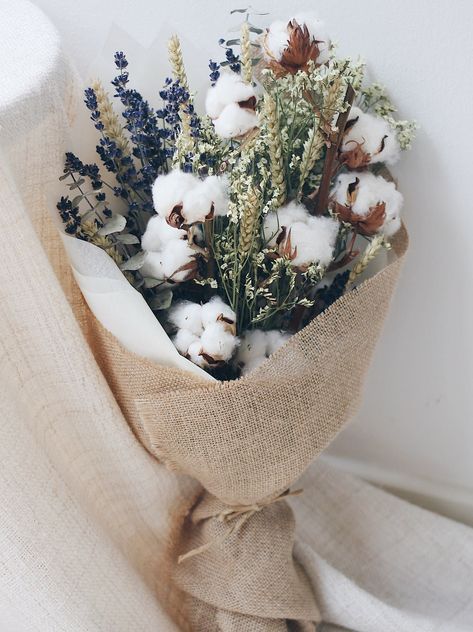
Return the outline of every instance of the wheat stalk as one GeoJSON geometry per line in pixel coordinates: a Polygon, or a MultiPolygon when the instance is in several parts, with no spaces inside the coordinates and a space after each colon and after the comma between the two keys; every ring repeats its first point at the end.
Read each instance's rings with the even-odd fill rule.
{"type": "Polygon", "coordinates": [[[267,126],[271,171],[271,177],[274,188],[274,197],[277,208],[285,202],[286,192],[284,171],[283,154],[276,102],[270,95],[266,93],[265,98],[265,114],[267,126]]]}
{"type": "Polygon", "coordinates": [[[118,251],[116,245],[106,236],[98,234],[98,229],[94,221],[86,221],[81,223],[80,229],[83,235],[87,237],[87,241],[102,249],[114,260],[117,265],[120,265],[123,261],[123,257],[118,251]]]}
{"type": "Polygon", "coordinates": [[[121,151],[123,155],[130,155],[128,140],[125,135],[119,118],[113,108],[113,105],[107,93],[104,89],[102,84],[99,80],[95,80],[92,84],[92,88],[95,94],[97,101],[97,108],[100,113],[100,120],[104,127],[104,135],[114,142],[121,151]]]}
{"type": "Polygon", "coordinates": [[[254,185],[250,185],[247,192],[245,206],[244,206],[240,222],[240,227],[239,242],[238,246],[240,254],[245,257],[250,250],[253,242],[260,209],[260,195],[258,190],[254,185]]]}
{"type": "Polygon", "coordinates": [[[299,193],[301,192],[304,184],[316,162],[320,157],[325,143],[324,137],[319,127],[319,119],[315,119],[313,127],[310,129],[308,137],[305,142],[300,167],[299,193]]]}
{"type": "Polygon", "coordinates": [[[188,83],[179,39],[177,35],[173,35],[170,39],[168,43],[169,58],[174,75],[182,87],[188,90],[188,83]]]}
{"type": "Polygon", "coordinates": [[[244,22],[241,29],[241,34],[240,41],[242,57],[242,76],[245,82],[251,83],[252,79],[252,62],[251,47],[249,26],[247,22],[244,22]]]}
{"type": "Polygon", "coordinates": [[[385,239],[384,235],[376,235],[371,241],[366,248],[361,257],[353,267],[351,271],[347,282],[347,286],[353,284],[357,277],[358,277],[365,271],[369,264],[377,255],[383,246],[388,249],[390,248],[390,244],[385,239]]]}

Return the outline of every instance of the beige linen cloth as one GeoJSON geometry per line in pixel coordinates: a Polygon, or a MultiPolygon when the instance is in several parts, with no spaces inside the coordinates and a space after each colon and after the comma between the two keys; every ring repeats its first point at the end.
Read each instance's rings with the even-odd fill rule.
{"type": "MultiPolygon", "coordinates": [[[[58,48],[53,29],[44,21],[45,46],[52,51],[43,76],[33,90],[11,108],[0,102],[0,219],[2,254],[0,269],[0,503],[0,631],[5,632],[129,632],[173,632],[188,627],[179,615],[179,597],[167,582],[167,553],[172,543],[171,530],[185,501],[200,489],[191,479],[169,472],[146,452],[130,431],[82,335],[70,305],[80,300],[49,214],[52,201],[47,193],[60,171],[75,94],[73,75],[58,48]]],[[[473,630],[473,533],[469,528],[411,505],[350,476],[316,462],[299,482],[305,494],[290,500],[297,519],[295,555],[309,577],[323,620],[322,631],[348,629],[357,632],[428,632],[473,630]]],[[[218,625],[225,632],[266,629],[264,620],[228,618],[222,611],[218,625]]],[[[33,24],[40,30],[44,17],[38,12],[33,24]]]]}

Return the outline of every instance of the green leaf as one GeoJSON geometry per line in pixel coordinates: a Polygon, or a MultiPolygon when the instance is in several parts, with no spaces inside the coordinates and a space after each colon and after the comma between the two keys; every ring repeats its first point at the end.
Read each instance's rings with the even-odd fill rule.
{"type": "Polygon", "coordinates": [[[240,39],[238,38],[236,39],[231,39],[226,41],[226,45],[228,46],[232,46],[239,45],[240,43],[240,39]]]}
{"type": "Polygon", "coordinates": [[[249,10],[246,8],[242,9],[235,9],[230,11],[230,13],[231,15],[237,13],[245,13],[249,10]]]}
{"type": "Polygon", "coordinates": [[[140,243],[139,238],[134,235],[128,233],[124,233],[116,236],[117,240],[124,244],[136,244],[140,243]]]}
{"type": "Polygon", "coordinates": [[[126,218],[121,215],[115,215],[110,219],[98,230],[98,234],[102,236],[106,236],[115,233],[121,232],[125,228],[126,224],[126,218]]]}
{"type": "Polygon", "coordinates": [[[69,177],[71,176],[70,172],[68,172],[59,177],[59,181],[63,181],[69,177]]]}
{"type": "Polygon", "coordinates": [[[151,299],[148,303],[150,307],[153,311],[158,311],[167,309],[171,306],[173,295],[171,290],[167,289],[159,293],[151,299]]]}
{"type": "Polygon", "coordinates": [[[263,33],[263,29],[254,26],[250,26],[249,29],[250,32],[257,34],[261,34],[263,33]]]}
{"type": "Polygon", "coordinates": [[[141,251],[120,265],[120,269],[123,271],[134,271],[140,269],[143,265],[146,259],[147,255],[146,251],[141,251]]]}

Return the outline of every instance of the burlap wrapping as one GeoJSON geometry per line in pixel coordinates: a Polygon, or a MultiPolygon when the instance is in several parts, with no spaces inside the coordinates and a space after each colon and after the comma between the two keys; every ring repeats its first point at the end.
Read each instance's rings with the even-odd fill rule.
{"type": "Polygon", "coordinates": [[[182,605],[191,630],[209,632],[307,630],[320,618],[307,577],[292,557],[294,521],[287,501],[270,503],[299,477],[313,459],[330,443],[359,405],[363,381],[397,281],[408,241],[404,226],[392,241],[391,261],[385,268],[339,299],[250,375],[234,382],[210,383],[186,372],[157,365],[127,351],[88,312],[83,323],[93,352],[128,421],[146,448],[170,467],[195,477],[206,491],[192,508],[171,553],[173,562],[180,553],[212,543],[208,549],[174,567],[174,581],[184,593],[182,605]],[[235,521],[223,522],[218,516],[227,506],[256,505],[257,510],[250,512],[238,529],[232,530],[235,521]]]}

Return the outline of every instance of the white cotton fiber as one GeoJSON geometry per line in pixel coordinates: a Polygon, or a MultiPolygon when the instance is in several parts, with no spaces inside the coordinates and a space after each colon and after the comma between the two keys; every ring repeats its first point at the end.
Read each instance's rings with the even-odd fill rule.
{"type": "Polygon", "coordinates": [[[200,340],[203,352],[207,355],[218,361],[226,361],[230,360],[238,344],[238,338],[225,329],[224,323],[218,322],[212,324],[205,328],[200,340]]]}
{"type": "Polygon", "coordinates": [[[336,240],[340,225],[338,221],[332,218],[311,216],[307,209],[299,204],[293,202],[279,209],[275,212],[271,212],[266,215],[263,228],[264,236],[269,241],[269,245],[275,247],[277,238],[283,227],[285,228],[285,239],[290,239],[291,249],[295,254],[292,262],[294,266],[303,266],[317,262],[327,266],[331,261],[336,240]]]}
{"type": "Polygon", "coordinates": [[[250,331],[247,331],[242,335],[238,352],[237,361],[246,365],[256,358],[262,357],[263,359],[266,357],[267,345],[267,339],[266,332],[259,330],[254,330],[250,331]]]}
{"type": "Polygon", "coordinates": [[[219,320],[222,316],[226,321],[230,321],[226,324],[231,324],[236,322],[236,317],[235,313],[228,304],[223,301],[221,297],[215,296],[202,306],[201,313],[201,318],[204,329],[205,328],[220,321],[219,320]]]}
{"type": "Polygon", "coordinates": [[[197,365],[203,368],[207,366],[206,360],[200,355],[202,351],[202,345],[200,339],[197,339],[196,341],[190,344],[187,354],[192,362],[197,365]]]}
{"type": "Polygon", "coordinates": [[[176,327],[180,330],[186,330],[199,337],[203,330],[202,321],[202,305],[189,301],[185,300],[174,303],[169,311],[168,316],[168,320],[176,327]]]}
{"type": "Polygon", "coordinates": [[[163,261],[161,252],[148,252],[145,260],[143,265],[140,270],[141,274],[145,277],[150,277],[156,279],[163,280],[166,278],[165,275],[163,261]]]}
{"type": "Polygon", "coordinates": [[[236,103],[231,103],[224,108],[219,116],[214,121],[215,132],[222,138],[227,139],[239,137],[245,134],[252,129],[258,126],[258,117],[255,112],[242,108],[236,103]]]}
{"type": "Polygon", "coordinates": [[[159,216],[166,218],[175,206],[182,204],[183,198],[187,191],[191,189],[196,183],[196,177],[189,173],[185,173],[178,169],[174,169],[169,173],[165,175],[160,175],[155,181],[152,188],[152,194],[154,207],[159,216]]]}
{"type": "Polygon", "coordinates": [[[186,236],[186,231],[170,226],[164,218],[158,215],[155,215],[149,220],[145,231],[141,239],[141,245],[144,250],[149,251],[158,251],[163,249],[168,242],[178,239],[184,239],[186,236]]]}
{"type": "Polygon", "coordinates": [[[280,61],[284,51],[287,47],[289,42],[289,23],[294,20],[302,27],[305,25],[312,39],[318,42],[319,54],[315,61],[319,64],[323,64],[327,62],[330,56],[330,39],[323,22],[319,20],[313,15],[309,13],[304,14],[300,13],[286,21],[279,20],[272,23],[268,29],[265,39],[265,54],[266,58],[273,59],[280,61]]]}
{"type": "Polygon", "coordinates": [[[267,359],[266,356],[256,356],[243,365],[241,372],[242,377],[243,376],[247,375],[257,368],[267,359]]]}
{"type": "Polygon", "coordinates": [[[399,230],[401,223],[400,214],[403,203],[403,196],[396,188],[393,182],[389,182],[381,176],[376,176],[370,172],[361,172],[359,173],[347,173],[339,175],[331,194],[334,200],[343,205],[348,205],[348,189],[350,185],[354,185],[358,179],[356,199],[351,208],[356,215],[364,217],[370,213],[372,208],[383,202],[385,203],[385,211],[386,217],[383,225],[378,232],[390,237],[399,230]]]}
{"type": "Polygon", "coordinates": [[[275,246],[277,237],[283,227],[288,227],[297,222],[306,222],[309,217],[309,214],[306,208],[302,205],[293,201],[288,204],[268,213],[265,217],[263,230],[265,238],[271,246],[275,246]]]}
{"type": "Polygon", "coordinates": [[[240,75],[233,72],[222,72],[214,86],[210,87],[207,93],[205,105],[207,115],[214,119],[218,118],[226,106],[230,104],[236,104],[241,101],[245,101],[256,96],[254,88],[249,84],[243,81],[240,75]]]}
{"type": "Polygon", "coordinates": [[[371,155],[370,164],[382,162],[391,165],[398,161],[400,154],[400,147],[395,132],[383,118],[364,112],[359,108],[354,106],[350,112],[349,120],[357,119],[355,123],[350,127],[344,136],[341,146],[341,152],[348,152],[356,148],[357,144],[361,144],[361,148],[363,152],[371,155]],[[383,147],[382,151],[379,150],[383,147]]]}
{"type": "Polygon", "coordinates": [[[181,282],[189,278],[190,270],[188,269],[177,272],[182,267],[187,265],[195,259],[195,252],[189,245],[187,241],[181,240],[175,241],[169,243],[160,254],[162,258],[164,272],[167,278],[177,282],[181,282]]]}
{"type": "Polygon", "coordinates": [[[310,13],[299,13],[294,18],[300,26],[305,24],[313,40],[318,41],[319,54],[316,61],[319,64],[324,64],[330,59],[330,38],[326,29],[324,22],[316,18],[314,14],[310,13]]]}
{"type": "Polygon", "coordinates": [[[269,26],[265,39],[265,56],[270,59],[280,60],[284,51],[288,44],[288,21],[277,20],[269,26]]]}
{"type": "Polygon", "coordinates": [[[211,212],[213,207],[214,215],[226,215],[228,211],[228,179],[217,176],[209,176],[203,180],[195,179],[194,186],[187,191],[183,197],[182,203],[183,207],[181,211],[187,225],[199,222],[204,222],[211,212]]]}
{"type": "Polygon", "coordinates": [[[190,346],[195,343],[199,343],[199,337],[194,334],[186,329],[180,329],[172,339],[172,341],[177,350],[183,355],[187,355],[189,350],[190,346]]]}
{"type": "Polygon", "coordinates": [[[278,330],[260,331],[262,330],[252,330],[246,332],[242,335],[237,355],[237,362],[242,368],[242,375],[246,375],[259,366],[263,361],[280,348],[291,336],[289,333],[278,330]]]}
{"type": "Polygon", "coordinates": [[[291,336],[289,333],[278,330],[270,330],[266,332],[267,344],[267,355],[269,356],[276,352],[280,348],[288,341],[291,336]]]}
{"type": "Polygon", "coordinates": [[[326,267],[331,262],[334,248],[340,225],[338,221],[329,217],[310,217],[306,224],[298,223],[294,224],[291,228],[291,242],[292,248],[297,248],[296,255],[292,263],[296,266],[303,266],[317,262],[326,267]]]}

